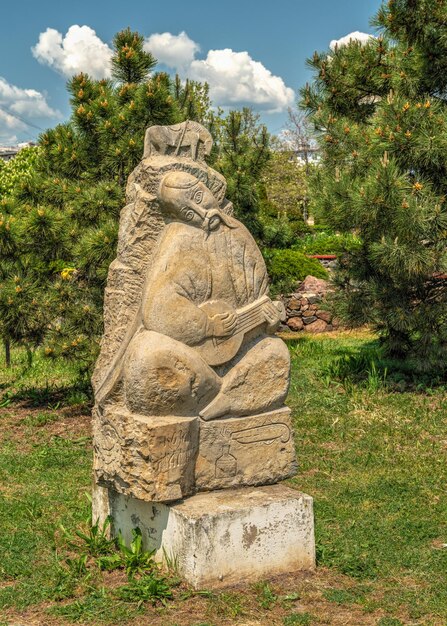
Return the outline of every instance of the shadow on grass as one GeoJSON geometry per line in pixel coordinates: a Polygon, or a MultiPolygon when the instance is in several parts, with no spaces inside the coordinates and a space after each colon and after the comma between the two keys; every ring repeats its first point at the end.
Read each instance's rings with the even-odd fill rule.
{"type": "Polygon", "coordinates": [[[433,389],[437,389],[447,387],[447,369],[438,368],[434,370],[427,367],[425,362],[412,359],[404,360],[394,359],[386,355],[379,338],[359,341],[354,338],[343,343],[332,341],[327,336],[319,335],[314,337],[302,336],[296,339],[286,339],[287,345],[295,355],[303,354],[320,358],[320,374],[326,384],[335,383],[341,383],[347,390],[354,386],[367,388],[372,391],[382,388],[394,392],[405,392],[410,391],[426,393],[433,389]]]}
{"type": "Polygon", "coordinates": [[[25,386],[16,391],[7,391],[0,400],[0,407],[6,407],[13,403],[19,403],[25,407],[46,407],[56,409],[65,406],[71,406],[79,404],[85,404],[89,405],[93,403],[93,394],[90,382],[81,380],[70,385],[51,385],[47,383],[42,386],[25,386]]]}

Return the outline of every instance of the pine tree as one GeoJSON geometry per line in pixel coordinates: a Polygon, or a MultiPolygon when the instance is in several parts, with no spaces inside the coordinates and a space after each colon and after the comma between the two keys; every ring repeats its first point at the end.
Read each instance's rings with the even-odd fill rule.
{"type": "MultiPolygon", "coordinates": [[[[207,95],[196,85],[180,88],[164,73],[152,73],[156,60],[143,50],[143,37],[127,29],[114,36],[113,80],[94,80],[86,74],[75,75],[68,83],[72,113],[70,121],[46,132],[40,138],[40,156],[32,177],[21,184],[15,194],[14,216],[21,232],[20,248],[36,251],[30,262],[34,270],[24,272],[23,295],[39,303],[39,307],[45,314],[37,318],[36,343],[45,342],[45,351],[49,356],[73,359],[83,371],[88,371],[95,359],[102,330],[103,293],[109,265],[116,255],[117,234],[119,213],[125,202],[124,194],[127,177],[141,159],[145,129],[152,124],[172,124],[183,120],[186,112],[191,113],[191,100],[203,98],[207,95]]],[[[24,312],[24,321],[34,319],[32,307],[24,312]]]]}
{"type": "Polygon", "coordinates": [[[302,104],[319,132],[323,159],[313,184],[313,208],[323,213],[326,221],[337,231],[358,233],[363,244],[341,256],[337,281],[341,289],[344,316],[353,323],[370,322],[380,332],[388,352],[396,357],[413,359],[420,367],[445,369],[447,350],[447,282],[439,277],[447,271],[447,71],[447,0],[391,0],[379,10],[374,22],[380,29],[380,36],[365,43],[353,42],[327,53],[315,54],[309,62],[315,73],[315,80],[302,91],[302,104]]]}
{"type": "Polygon", "coordinates": [[[262,190],[261,177],[270,158],[269,137],[266,127],[259,122],[259,117],[250,108],[245,108],[241,111],[231,111],[224,117],[220,114],[213,116],[209,122],[209,128],[215,139],[215,145],[212,160],[213,166],[225,176],[228,185],[227,196],[233,203],[235,216],[242,221],[256,238],[260,239],[262,235],[262,225],[259,217],[262,190]]]}
{"type": "Polygon", "coordinates": [[[25,345],[30,363],[33,348],[42,340],[44,329],[42,322],[49,304],[48,296],[37,298],[36,284],[40,280],[42,272],[42,264],[37,261],[37,247],[26,245],[30,235],[29,227],[35,233],[36,221],[41,220],[38,214],[29,215],[28,210],[15,200],[14,195],[17,188],[32,177],[32,173],[38,159],[39,150],[35,148],[23,148],[15,158],[5,163],[1,161],[0,174],[0,334],[5,349],[6,367],[10,366],[10,351],[12,343],[25,345]]]}

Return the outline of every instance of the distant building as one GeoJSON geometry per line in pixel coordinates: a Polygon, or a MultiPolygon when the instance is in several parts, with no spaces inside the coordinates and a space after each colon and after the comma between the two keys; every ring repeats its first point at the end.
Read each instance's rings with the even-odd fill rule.
{"type": "Polygon", "coordinates": [[[321,152],[318,146],[312,145],[304,145],[294,150],[295,157],[298,163],[301,165],[311,164],[314,165],[318,164],[321,158],[321,152]]]}
{"type": "Polygon", "coordinates": [[[25,142],[14,146],[0,146],[0,159],[5,160],[3,161],[8,161],[14,158],[22,148],[35,146],[36,144],[32,142],[25,142]]]}

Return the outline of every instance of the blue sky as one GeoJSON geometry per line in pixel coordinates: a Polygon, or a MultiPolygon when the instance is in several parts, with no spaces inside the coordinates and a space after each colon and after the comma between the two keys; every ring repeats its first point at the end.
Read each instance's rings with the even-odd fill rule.
{"type": "Polygon", "coordinates": [[[181,1],[177,0],[134,0],[127,2],[112,0],[76,0],[72,2],[57,2],[53,0],[0,0],[2,19],[0,25],[0,145],[35,139],[40,131],[66,119],[70,112],[65,85],[70,74],[85,69],[96,76],[107,75],[111,40],[117,31],[128,26],[144,35],[147,48],[164,61],[158,68],[210,82],[215,103],[234,108],[247,105],[260,112],[271,132],[279,132],[287,119],[287,107],[296,101],[298,89],[312,77],[304,62],[316,50],[326,50],[330,42],[355,31],[373,33],[369,21],[381,4],[380,0],[276,0],[229,0],[225,2],[212,0],[181,1]]]}

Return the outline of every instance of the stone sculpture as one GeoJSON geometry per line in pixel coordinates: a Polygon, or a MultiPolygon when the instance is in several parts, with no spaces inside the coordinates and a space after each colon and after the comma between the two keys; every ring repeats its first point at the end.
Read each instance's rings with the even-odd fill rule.
{"type": "Polygon", "coordinates": [[[203,162],[204,148],[209,152],[212,136],[197,123],[188,122],[172,127],[151,127],[145,136],[152,149],[130,178],[128,189],[129,203],[122,212],[117,259],[110,269],[105,301],[105,336],[94,376],[95,396],[95,476],[100,484],[147,501],[171,501],[200,490],[277,482],[295,471],[295,461],[288,409],[283,406],[289,382],[289,353],[283,341],[273,335],[281,319],[281,307],[268,298],[268,278],[262,255],[248,230],[231,215],[231,204],[224,199],[225,180],[203,162]],[[191,155],[192,135],[197,138],[191,155]]]}
{"type": "Polygon", "coordinates": [[[114,532],[120,529],[127,538],[132,524],[143,528],[148,549],[178,553],[180,570],[193,585],[231,579],[233,563],[225,558],[211,566],[212,554],[189,539],[189,531],[207,543],[208,532],[200,517],[207,506],[222,527],[220,542],[236,533],[229,543],[236,563],[245,549],[252,551],[245,563],[248,576],[259,551],[263,563],[254,577],[268,571],[283,571],[290,561],[298,568],[312,567],[314,560],[312,499],[283,487],[264,487],[262,492],[253,491],[253,486],[274,484],[295,473],[296,463],[289,409],[283,405],[289,386],[289,353],[284,343],[274,334],[285,310],[269,298],[267,272],[261,253],[249,232],[232,214],[232,204],[225,199],[226,180],[204,162],[212,147],[211,134],[199,124],[190,121],[170,127],[151,127],[146,132],[144,158],[128,179],[127,204],[121,212],[117,257],[110,267],[105,295],[105,330],[93,378],[95,394],[94,422],[94,519],[111,515],[114,532]],[[239,527],[255,538],[254,523],[271,530],[268,537],[239,544],[239,527]],[[284,535],[297,526],[300,539],[294,547],[284,535]],[[271,538],[283,545],[275,562],[271,554],[271,538]],[[228,495],[208,500],[204,492],[224,489],[228,495]],[[185,506],[174,503],[186,497],[185,506]]]}

